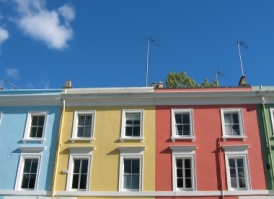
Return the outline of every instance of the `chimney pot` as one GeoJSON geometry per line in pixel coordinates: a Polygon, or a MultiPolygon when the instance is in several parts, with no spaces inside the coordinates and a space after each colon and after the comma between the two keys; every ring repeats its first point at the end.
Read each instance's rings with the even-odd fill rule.
{"type": "Polygon", "coordinates": [[[161,81],[159,82],[157,87],[159,88],[163,88],[164,87],[162,82],[161,81]]]}
{"type": "Polygon", "coordinates": [[[66,80],[65,85],[61,88],[66,89],[72,88],[72,84],[71,80],[66,80]]]}
{"type": "Polygon", "coordinates": [[[156,83],[153,82],[152,84],[151,82],[151,86],[155,88],[156,88],[156,83]]]}

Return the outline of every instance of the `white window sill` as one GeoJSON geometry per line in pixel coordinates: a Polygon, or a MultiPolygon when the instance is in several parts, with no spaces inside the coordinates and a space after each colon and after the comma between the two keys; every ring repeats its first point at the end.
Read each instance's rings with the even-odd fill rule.
{"type": "Polygon", "coordinates": [[[24,138],[22,139],[23,143],[30,142],[39,142],[43,143],[47,140],[46,139],[42,138],[36,138],[38,139],[32,138],[34,139],[30,138],[24,138]]]}
{"type": "Polygon", "coordinates": [[[124,140],[140,140],[141,143],[142,141],[143,143],[144,139],[143,137],[121,137],[120,140],[122,142],[124,142],[124,140]]]}
{"type": "Polygon", "coordinates": [[[248,137],[244,136],[224,136],[222,137],[223,141],[226,141],[228,139],[242,139],[242,141],[246,141],[246,138],[248,137]]]}
{"type": "Polygon", "coordinates": [[[195,137],[171,137],[172,142],[175,142],[177,140],[191,140],[193,143],[195,141],[195,137]]]}
{"type": "Polygon", "coordinates": [[[70,138],[71,143],[75,143],[75,141],[90,141],[91,144],[95,139],[93,138],[70,138]]]}

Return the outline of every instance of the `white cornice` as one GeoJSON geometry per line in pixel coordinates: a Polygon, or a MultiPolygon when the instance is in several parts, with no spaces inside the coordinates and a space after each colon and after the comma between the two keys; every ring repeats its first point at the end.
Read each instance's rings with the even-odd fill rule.
{"type": "Polygon", "coordinates": [[[22,146],[18,148],[20,149],[19,150],[23,153],[40,153],[42,152],[47,148],[43,146],[44,147],[32,146],[22,146]]]}
{"type": "Polygon", "coordinates": [[[235,145],[223,145],[221,146],[225,151],[226,152],[242,151],[244,151],[250,147],[250,145],[237,145],[233,144],[235,145]]]}

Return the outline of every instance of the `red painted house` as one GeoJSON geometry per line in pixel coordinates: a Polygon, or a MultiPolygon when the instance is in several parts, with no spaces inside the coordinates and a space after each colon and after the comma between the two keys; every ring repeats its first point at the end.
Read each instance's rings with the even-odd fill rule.
{"type": "Polygon", "coordinates": [[[260,99],[251,88],[244,88],[237,87],[233,88],[210,88],[188,89],[155,89],[156,95],[156,139],[156,191],[161,199],[187,198],[191,199],[195,198],[220,199],[218,198],[236,199],[263,198],[268,194],[265,177],[262,157],[260,137],[257,119],[256,106],[260,99]]]}

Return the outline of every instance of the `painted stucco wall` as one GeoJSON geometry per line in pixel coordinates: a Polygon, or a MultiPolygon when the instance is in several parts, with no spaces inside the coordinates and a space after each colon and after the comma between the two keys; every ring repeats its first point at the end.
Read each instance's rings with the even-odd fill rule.
{"type": "Polygon", "coordinates": [[[55,191],[64,191],[66,188],[67,174],[62,174],[61,171],[68,169],[69,156],[70,152],[68,148],[70,146],[94,146],[95,148],[92,154],[92,158],[89,191],[118,191],[119,177],[119,158],[120,152],[116,147],[123,146],[145,146],[143,166],[143,191],[155,191],[155,110],[154,106],[144,106],[132,107],[126,106],[128,107],[66,107],[63,120],[63,126],[60,144],[61,144],[58,162],[56,182],[55,191]],[[127,141],[121,142],[120,140],[122,112],[123,109],[144,109],[144,122],[143,126],[144,132],[144,142],[136,141],[127,141]],[[75,141],[75,143],[71,143],[69,139],[72,137],[73,118],[74,110],[95,110],[96,112],[94,135],[95,140],[91,143],[88,141],[75,141]]]}
{"type": "Polygon", "coordinates": [[[53,166],[53,162],[55,155],[57,134],[58,132],[60,112],[60,106],[7,106],[3,107],[0,107],[0,112],[2,112],[2,116],[0,126],[0,169],[1,173],[0,178],[0,190],[12,190],[15,188],[19,159],[21,151],[19,149],[20,146],[45,146],[46,148],[43,153],[41,164],[41,168],[38,183],[38,190],[50,190],[51,186],[53,166]],[[24,137],[24,133],[27,119],[27,115],[29,111],[47,111],[48,113],[45,136],[46,141],[43,143],[39,142],[35,143],[31,142],[23,143],[22,138],[24,137]]]}
{"type": "Polygon", "coordinates": [[[221,117],[220,108],[242,108],[245,134],[247,137],[246,141],[242,141],[241,139],[221,141],[221,145],[227,145],[234,144],[245,145],[249,144],[248,155],[250,170],[250,177],[252,190],[265,190],[266,187],[263,164],[260,138],[257,120],[256,107],[255,105],[218,105],[214,106],[156,106],[156,191],[172,191],[172,152],[169,146],[176,146],[197,145],[197,149],[195,150],[196,158],[196,175],[197,191],[216,191],[221,189],[221,179],[222,179],[224,190],[227,190],[226,171],[223,151],[221,154],[221,160],[219,165],[218,144],[218,138],[222,137],[221,117]],[[177,140],[174,142],[170,139],[171,135],[171,108],[192,108],[194,116],[194,132],[196,138],[194,142],[186,140],[177,140]]]}

